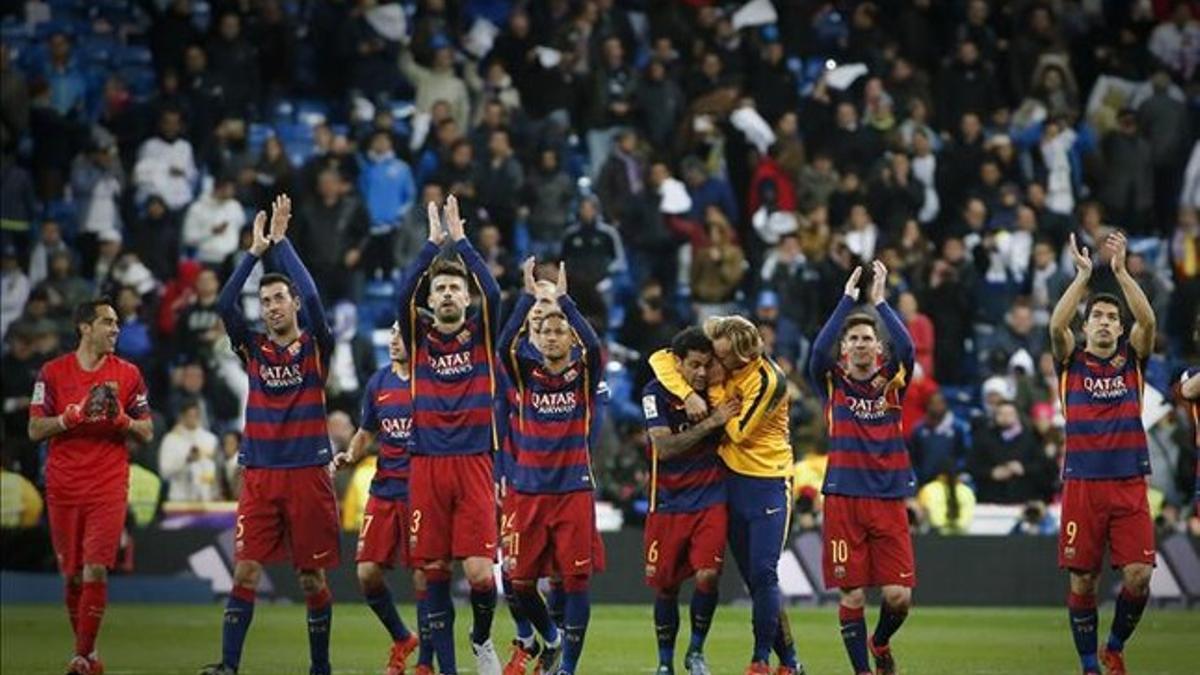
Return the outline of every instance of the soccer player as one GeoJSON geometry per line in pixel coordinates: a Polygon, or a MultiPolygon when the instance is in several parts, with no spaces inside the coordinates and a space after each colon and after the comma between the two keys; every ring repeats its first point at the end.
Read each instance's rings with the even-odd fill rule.
{"type": "Polygon", "coordinates": [[[489,634],[497,599],[492,567],[498,536],[493,480],[493,451],[500,443],[493,401],[497,394],[493,338],[499,318],[500,289],[487,265],[466,237],[456,198],[451,194],[445,205],[446,224],[457,259],[443,258],[435,261],[445,237],[437,203],[428,203],[429,239],[405,271],[398,290],[400,330],[413,365],[410,383],[413,404],[414,440],[410,470],[410,554],[425,573],[429,630],[441,673],[456,674],[453,628],[454,613],[450,592],[451,561],[460,559],[471,590],[470,598],[473,616],[471,645],[480,675],[500,675],[501,665],[489,634]],[[430,316],[418,312],[417,291],[427,279],[430,316]],[[481,310],[471,312],[471,282],[481,290],[481,310]]]}
{"type": "Polygon", "coordinates": [[[327,428],[324,387],[334,343],[315,283],[286,237],[291,211],[290,199],[284,194],[274,201],[268,237],[264,212],[254,218],[251,247],[221,291],[217,306],[233,348],[247,368],[250,390],[239,462],[243,470],[243,486],[237,509],[234,582],[224,613],[221,662],[204,668],[202,675],[236,674],[254,609],[255,593],[264,564],[290,559],[306,597],[311,675],[330,674],[329,647],[333,602],[324,571],[337,566],[339,558],[337,499],[328,467],[333,460],[327,428]],[[251,332],[237,303],[247,278],[263,256],[269,269],[282,269],[284,273],[268,272],[260,280],[259,293],[266,333],[251,332]]]}
{"type": "MultiPolygon", "coordinates": [[[[683,581],[694,577],[695,587],[691,601],[691,641],[683,663],[690,675],[710,675],[702,650],[718,601],[718,585],[723,559],[728,518],[725,501],[724,471],[716,453],[722,427],[739,412],[736,400],[728,399],[700,422],[693,425],[689,421],[683,401],[669,393],[658,380],[651,380],[643,389],[642,406],[649,442],[651,472],[649,512],[644,533],[645,573],[648,585],[656,591],[654,617],[658,646],[660,675],[673,675],[675,642],[679,626],[678,594],[683,581]]],[[[702,394],[708,388],[708,370],[712,364],[712,344],[699,327],[688,328],[675,335],[670,349],[686,382],[695,391],[702,394]]]]}
{"type": "Polygon", "coordinates": [[[95,647],[107,600],[107,569],[115,564],[126,513],[129,478],[129,456],[125,440],[130,436],[145,444],[153,435],[144,381],[137,367],[113,354],[120,329],[117,313],[110,300],[100,299],[84,302],[74,309],[74,322],[79,340],[78,348],[43,365],[31,395],[28,434],[34,443],[49,439],[49,455],[45,471],[47,500],[52,542],[65,585],[66,608],[75,637],[74,655],[68,665],[68,674],[96,675],[104,671],[95,647]]]}
{"type": "Polygon", "coordinates": [[[1080,251],[1072,235],[1068,247],[1076,267],[1076,276],[1056,304],[1050,320],[1051,346],[1060,373],[1060,392],[1066,420],[1064,482],[1058,562],[1070,575],[1069,615],[1071,629],[1084,673],[1099,674],[1102,662],[1110,675],[1125,675],[1123,651],[1146,606],[1156,550],[1147,497],[1146,475],[1151,471],[1146,436],[1141,420],[1142,373],[1155,341],[1156,320],[1149,301],[1126,268],[1126,238],[1117,232],[1106,239],[1111,267],[1134,321],[1127,333],[1119,298],[1098,292],[1087,300],[1083,324],[1084,346],[1078,346],[1070,324],[1085,293],[1094,266],[1086,248],[1080,251]],[[1109,549],[1111,566],[1121,569],[1123,583],[1107,643],[1097,657],[1097,594],[1105,548],[1109,549]]]}
{"type": "MultiPolygon", "coordinates": [[[[1183,374],[1180,383],[1180,395],[1187,402],[1190,410],[1195,437],[1194,441],[1196,448],[1200,451],[1200,365],[1188,368],[1183,374]]],[[[1193,503],[1193,518],[1200,518],[1200,455],[1198,455],[1195,467],[1195,477],[1193,503]]],[[[1200,345],[1200,314],[1195,319],[1193,339],[1195,344],[1200,345]]]]}
{"type": "MultiPolygon", "coordinates": [[[[789,402],[786,379],[777,365],[764,354],[763,340],[756,327],[747,319],[737,316],[711,317],[704,325],[705,335],[710,339],[720,376],[710,376],[707,401],[718,406],[728,399],[738,401],[738,414],[726,422],[718,453],[725,466],[728,516],[728,542],[740,573],[752,596],[753,653],[746,675],[770,674],[768,659],[773,648],[781,661],[775,675],[803,674],[804,668],[798,663],[782,601],[777,572],[778,562],[786,541],[792,504],[790,480],[794,461],[790,444],[788,421],[789,402]]],[[[660,350],[649,359],[656,378],[669,393],[684,401],[686,410],[692,420],[708,411],[708,403],[686,381],[671,350],[660,350]]]]}
{"type": "Polygon", "coordinates": [[[889,641],[907,617],[916,578],[905,500],[915,494],[915,478],[904,441],[901,419],[903,399],[912,374],[915,350],[903,321],[885,301],[887,270],[881,262],[875,260],[869,298],[890,335],[890,354],[886,357],[875,318],[868,313],[854,311],[860,292],[861,266],[852,271],[841,300],[813,343],[809,374],[815,388],[825,396],[829,444],[828,467],[824,483],[823,572],[826,587],[837,587],[840,592],[839,616],[842,636],[854,673],[870,675],[869,651],[874,657],[878,675],[890,675],[897,672],[889,641]],[[866,587],[881,587],[883,602],[874,634],[868,639],[864,611],[866,587]],[[837,341],[840,360],[831,356],[837,341]]]}
{"type": "Polygon", "coordinates": [[[522,610],[544,640],[535,673],[575,674],[581,654],[590,616],[589,582],[595,565],[595,486],[590,463],[591,426],[596,409],[595,383],[604,375],[600,339],[567,294],[566,270],[561,264],[556,285],[557,309],[545,312],[533,328],[540,359],[518,349],[517,337],[536,298],[532,257],[523,264],[525,288],[499,338],[498,350],[514,389],[512,425],[512,465],[510,472],[514,519],[507,534],[505,558],[522,610]],[[563,578],[565,597],[565,623],[562,635],[552,621],[535,584],[550,562],[563,578]],[[577,339],[581,348],[575,357],[572,348],[577,339]],[[554,670],[560,653],[563,663],[554,670]]]}
{"type": "MultiPolygon", "coordinates": [[[[412,412],[409,383],[409,365],[398,323],[393,326],[389,343],[390,363],[375,373],[368,382],[363,394],[360,427],[351,440],[348,450],[334,457],[337,468],[352,466],[364,457],[371,443],[379,440],[379,455],[358,541],[356,559],[359,584],[369,606],[387,630],[393,642],[384,675],[404,675],[406,658],[421,644],[419,638],[410,633],[399,615],[385,579],[385,570],[398,564],[412,568],[408,548],[408,486],[410,451],[412,439],[412,412]]],[[[425,581],[420,569],[413,569],[413,584],[417,595],[419,625],[423,613],[425,581]]],[[[418,659],[418,669],[431,667],[431,662],[418,659]]]]}

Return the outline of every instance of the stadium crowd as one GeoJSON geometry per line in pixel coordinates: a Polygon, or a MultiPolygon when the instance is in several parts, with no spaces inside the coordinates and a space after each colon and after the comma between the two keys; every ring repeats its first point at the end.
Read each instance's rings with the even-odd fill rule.
{"type": "MultiPolygon", "coordinates": [[[[481,252],[510,300],[519,292],[522,257],[565,261],[580,308],[608,342],[611,403],[594,461],[602,495],[636,518],[644,510],[647,475],[639,391],[652,375],[645,359],[685,326],[716,314],[741,312],[755,321],[790,382],[800,528],[817,523],[825,453],[822,409],[803,374],[812,339],[837,302],[850,269],[877,258],[889,267],[888,291],[915,340],[918,367],[904,407],[909,444],[921,489],[913,508],[919,527],[949,534],[966,531],[975,503],[1027,504],[1016,531],[1053,532],[1045,510],[1058,494],[1063,422],[1047,329],[1050,310],[1072,276],[1064,244],[1071,232],[1104,262],[1101,243],[1114,227],[1131,236],[1129,266],[1159,315],[1158,349],[1148,368],[1147,416],[1157,514],[1168,528],[1186,518],[1196,456],[1189,420],[1171,393],[1184,364],[1200,358],[1194,329],[1200,306],[1200,87],[1200,2],[933,2],[925,0],[750,2],[610,0],[524,2],[431,0],[393,4],[371,0],[51,0],[3,17],[0,206],[3,227],[3,468],[38,485],[43,455],[25,436],[31,388],[40,365],[72,345],[71,308],[97,293],[113,297],[122,323],[117,352],[144,372],[156,421],[155,441],[133,450],[135,462],[161,476],[169,500],[210,502],[237,496],[236,456],[248,383],[215,311],[220,285],[248,249],[251,216],[283,191],[298,196],[293,242],[321,287],[337,340],[327,390],[334,451],[348,447],[366,380],[382,360],[395,308],[393,280],[426,239],[425,203],[457,194],[481,252]]],[[[242,297],[248,321],[258,322],[256,279],[242,297]]],[[[1116,289],[1108,264],[1097,265],[1093,288],[1116,289]]]]}

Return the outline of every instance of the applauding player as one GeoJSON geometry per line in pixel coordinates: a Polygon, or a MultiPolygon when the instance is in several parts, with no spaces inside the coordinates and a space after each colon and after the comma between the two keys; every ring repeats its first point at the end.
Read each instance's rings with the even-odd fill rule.
{"type": "Polygon", "coordinates": [[[1083,325],[1084,345],[1078,347],[1071,323],[1086,292],[1093,266],[1086,247],[1080,252],[1072,235],[1069,246],[1077,274],[1055,307],[1050,320],[1051,345],[1061,378],[1059,390],[1066,419],[1064,482],[1058,561],[1070,574],[1069,616],[1072,633],[1084,673],[1098,674],[1102,661],[1109,675],[1125,675],[1123,650],[1146,606],[1156,551],[1145,477],[1151,471],[1147,440],[1140,414],[1145,365],[1155,342],[1156,320],[1151,306],[1139,285],[1125,267],[1126,239],[1118,232],[1107,238],[1112,270],[1135,321],[1126,333],[1120,300],[1109,294],[1093,294],[1087,301],[1083,325]],[[1097,657],[1097,594],[1105,548],[1109,548],[1111,566],[1121,569],[1123,582],[1107,644],[1097,657]]]}
{"type": "Polygon", "coordinates": [[[412,362],[411,388],[413,405],[414,432],[410,477],[410,554],[424,570],[428,589],[428,623],[441,674],[456,674],[450,577],[452,560],[461,560],[470,587],[473,618],[471,642],[480,675],[500,675],[501,666],[490,637],[497,596],[492,567],[498,539],[494,497],[492,452],[499,444],[493,399],[498,394],[493,359],[493,339],[499,316],[500,289],[485,262],[466,237],[456,198],[450,195],[444,211],[456,259],[444,258],[435,261],[445,237],[437,203],[428,203],[429,239],[406,270],[398,291],[401,334],[412,362]],[[417,290],[427,278],[429,316],[418,313],[417,290]],[[472,281],[481,291],[482,310],[470,312],[472,281]]]}
{"type": "Polygon", "coordinates": [[[565,269],[560,266],[556,289],[557,307],[544,312],[531,329],[536,333],[539,358],[519,348],[517,338],[535,301],[537,290],[533,275],[534,260],[523,263],[525,288],[500,337],[498,348],[514,390],[511,440],[513,461],[508,473],[514,518],[505,541],[506,563],[523,612],[544,640],[535,673],[576,673],[590,616],[589,581],[595,565],[595,486],[590,463],[591,426],[595,415],[595,384],[603,374],[603,360],[599,338],[567,294],[565,269]],[[564,644],[536,587],[537,579],[550,564],[562,575],[565,593],[564,644]],[[572,353],[576,336],[582,344],[577,356],[572,353]],[[562,665],[554,670],[561,647],[562,665]]]}
{"type": "Polygon", "coordinates": [[[107,569],[115,564],[126,513],[129,478],[129,455],[126,445],[127,435],[148,443],[153,433],[144,381],[136,366],[113,354],[120,329],[117,313],[108,299],[84,302],[75,309],[74,321],[79,340],[78,348],[45,364],[38,375],[30,401],[29,438],[36,443],[49,439],[49,456],[45,472],[51,539],[65,584],[67,610],[75,638],[75,653],[66,672],[78,675],[96,675],[104,670],[94,647],[107,603],[107,569]]]}
{"type": "MultiPolygon", "coordinates": [[[[412,412],[409,383],[409,363],[397,323],[393,327],[388,347],[390,363],[375,373],[368,382],[363,394],[360,427],[351,440],[348,450],[334,457],[337,468],[353,466],[364,457],[371,443],[379,440],[379,454],[359,537],[356,556],[358,581],[368,605],[388,631],[393,643],[384,675],[404,675],[406,658],[419,644],[419,639],[410,633],[398,613],[384,575],[386,570],[397,564],[412,568],[408,547],[408,486],[410,451],[412,439],[412,412]]],[[[418,622],[422,623],[425,587],[423,572],[413,569],[413,581],[418,599],[418,622]]],[[[417,665],[429,667],[428,661],[417,665]]]]}
{"type": "MultiPolygon", "coordinates": [[[[728,517],[725,500],[724,472],[716,452],[724,425],[739,412],[737,399],[728,399],[697,424],[690,424],[684,402],[668,392],[656,378],[643,389],[642,408],[650,444],[651,479],[649,512],[644,533],[644,554],[646,582],[656,591],[654,616],[659,656],[658,675],[674,674],[674,648],[679,625],[678,594],[683,581],[695,577],[695,588],[691,601],[691,640],[684,662],[689,675],[709,675],[702,649],[718,603],[718,586],[724,553],[728,517]]],[[[678,361],[679,371],[692,389],[702,395],[707,390],[710,370],[714,367],[711,342],[697,326],[682,330],[672,341],[671,352],[678,361]]]]}
{"type": "Polygon", "coordinates": [[[305,594],[312,675],[330,674],[329,647],[333,602],[324,571],[337,566],[339,559],[337,500],[328,466],[333,459],[326,424],[324,385],[334,344],[315,283],[286,237],[292,207],[286,194],[274,201],[269,238],[264,231],[267,218],[261,211],[254,220],[251,253],[240,262],[218,297],[218,309],[234,348],[247,368],[250,387],[244,436],[238,458],[245,475],[237,513],[234,583],[224,614],[221,662],[204,668],[203,675],[226,675],[238,672],[245,639],[253,615],[255,594],[264,563],[291,560],[305,594]],[[266,334],[251,332],[237,303],[249,274],[265,254],[271,267],[285,272],[263,274],[259,289],[266,334]]]}
{"type": "Polygon", "coordinates": [[[888,642],[907,617],[916,576],[905,502],[915,492],[915,481],[901,426],[901,407],[913,368],[914,347],[905,325],[885,300],[886,267],[875,261],[869,299],[881,317],[891,339],[890,355],[886,358],[874,316],[852,312],[858,298],[862,267],[856,268],[846,284],[844,295],[814,342],[809,373],[815,388],[825,394],[829,441],[829,463],[824,484],[823,571],[826,586],[840,589],[839,615],[843,640],[855,673],[869,675],[868,646],[880,675],[897,672],[888,642]],[[875,633],[868,640],[864,615],[865,587],[882,587],[883,602],[875,633]],[[840,362],[831,358],[835,341],[839,342],[840,362]]]}

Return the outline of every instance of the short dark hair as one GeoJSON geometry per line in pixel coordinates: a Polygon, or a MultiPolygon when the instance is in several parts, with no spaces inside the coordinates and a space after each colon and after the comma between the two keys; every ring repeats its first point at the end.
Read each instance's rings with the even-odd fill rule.
{"type": "Polygon", "coordinates": [[[447,275],[460,277],[465,281],[469,281],[469,274],[464,264],[458,260],[446,257],[441,257],[436,259],[430,267],[429,276],[431,280],[435,277],[441,275],[447,275]]]}
{"type": "Polygon", "coordinates": [[[179,414],[181,415],[186,412],[193,409],[200,409],[201,403],[199,398],[192,396],[188,396],[182,400],[179,409],[179,414]]]}
{"type": "Polygon", "coordinates": [[[880,331],[876,319],[871,315],[865,312],[857,312],[847,317],[842,328],[841,339],[844,339],[847,333],[853,328],[860,325],[866,325],[871,327],[877,338],[880,331]]]}
{"type": "Polygon", "coordinates": [[[296,287],[292,280],[286,275],[276,272],[271,272],[263,275],[260,280],[259,287],[260,289],[272,284],[282,283],[287,286],[290,294],[295,298],[299,295],[296,287]]]}
{"type": "Polygon", "coordinates": [[[103,306],[107,306],[116,312],[116,307],[113,301],[107,296],[104,296],[85,301],[77,305],[73,313],[73,323],[77,335],[81,335],[80,325],[93,323],[96,319],[98,315],[98,309],[103,306]]]}
{"type": "Polygon", "coordinates": [[[702,328],[693,326],[685,329],[676,334],[672,340],[670,348],[672,353],[680,359],[684,359],[689,352],[712,353],[712,342],[705,334],[702,328]]]}
{"type": "Polygon", "coordinates": [[[1090,316],[1093,307],[1097,304],[1109,304],[1115,306],[1118,310],[1123,326],[1124,322],[1124,306],[1120,299],[1111,293],[1102,292],[1098,292],[1093,294],[1089,297],[1085,306],[1085,319],[1090,316]]]}

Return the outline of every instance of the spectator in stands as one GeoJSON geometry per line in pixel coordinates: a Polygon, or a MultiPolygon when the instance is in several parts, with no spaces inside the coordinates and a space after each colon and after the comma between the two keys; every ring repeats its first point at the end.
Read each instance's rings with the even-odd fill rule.
{"type": "Polygon", "coordinates": [[[8,44],[0,42],[0,130],[0,137],[5,145],[18,137],[28,129],[30,113],[30,98],[28,85],[23,73],[13,67],[12,52],[8,44]]]}
{"type": "Polygon", "coordinates": [[[175,343],[177,352],[184,360],[209,364],[214,355],[214,348],[224,334],[216,304],[221,282],[213,269],[204,269],[196,275],[194,299],[179,314],[175,327],[175,343]]]}
{"type": "MultiPolygon", "coordinates": [[[[318,174],[315,194],[301,202],[296,214],[293,241],[315,278],[321,280],[320,288],[324,302],[331,307],[335,301],[348,298],[360,282],[364,256],[370,243],[370,227],[367,212],[358,196],[352,191],[335,169],[327,168],[318,174]]],[[[410,209],[409,215],[414,215],[424,209],[410,209]]],[[[377,255],[388,255],[386,249],[377,255]]]]}
{"type": "Polygon", "coordinates": [[[487,265],[502,290],[506,295],[517,289],[521,282],[516,273],[519,267],[515,259],[503,243],[503,238],[499,227],[488,219],[484,217],[482,224],[477,224],[477,232],[474,238],[476,249],[487,265]]]}
{"type": "Polygon", "coordinates": [[[33,247],[29,257],[29,279],[31,284],[36,285],[48,276],[50,261],[55,254],[62,252],[74,255],[71,249],[63,239],[61,226],[56,220],[47,220],[42,222],[38,234],[38,241],[33,247]]]}
{"type": "Polygon", "coordinates": [[[1099,197],[1110,215],[1135,237],[1147,234],[1150,230],[1154,204],[1154,162],[1152,146],[1139,130],[1137,115],[1133,109],[1124,109],[1119,113],[1117,131],[1108,134],[1103,140],[1101,147],[1108,173],[1099,197]]]}
{"type": "Polygon", "coordinates": [[[919,484],[933,480],[949,466],[949,470],[956,473],[965,470],[970,447],[970,430],[966,421],[958,418],[948,405],[945,397],[940,391],[929,397],[924,418],[914,427],[910,440],[910,450],[915,473],[919,484]]]}
{"type": "Polygon", "coordinates": [[[638,150],[638,133],[631,129],[615,130],[615,142],[610,153],[606,147],[604,151],[605,160],[600,166],[595,189],[603,214],[608,221],[623,225],[624,220],[628,219],[632,210],[631,201],[646,189],[645,180],[646,165],[638,150]]]}
{"type": "Polygon", "coordinates": [[[960,535],[968,533],[973,520],[976,498],[970,487],[960,481],[959,470],[952,462],[947,462],[940,466],[935,477],[920,488],[917,495],[917,502],[922,520],[927,523],[930,529],[942,535],[960,535]]]}
{"type": "Polygon", "coordinates": [[[175,109],[167,109],[160,114],[158,134],[143,143],[138,153],[138,159],[134,171],[134,181],[138,189],[138,200],[143,201],[153,195],[161,196],[171,211],[179,212],[190,204],[194,196],[194,184],[198,175],[191,143],[182,137],[183,123],[181,111],[175,109]]]}
{"type": "Polygon", "coordinates": [[[221,436],[220,451],[216,459],[218,478],[221,487],[222,499],[229,501],[236,501],[239,497],[241,485],[241,473],[238,458],[241,441],[241,434],[236,431],[227,431],[221,436]]]}
{"type": "Polygon", "coordinates": [[[81,130],[77,121],[65,117],[52,106],[50,85],[44,80],[34,80],[31,90],[32,101],[29,132],[32,137],[32,169],[38,196],[42,201],[59,200],[64,196],[63,190],[72,160],[80,144],[81,130]]]}
{"type": "MultiPolygon", "coordinates": [[[[397,268],[402,268],[417,255],[420,249],[428,239],[428,213],[426,208],[411,208],[397,231],[393,253],[393,259],[397,268]]],[[[443,203],[445,199],[444,191],[441,185],[435,182],[426,182],[422,188],[420,204],[443,203]]]]}
{"type": "Polygon", "coordinates": [[[1165,71],[1160,69],[1152,76],[1152,92],[1137,108],[1138,128],[1144,130],[1151,146],[1154,164],[1154,197],[1155,211],[1153,224],[1156,235],[1167,232],[1174,221],[1183,174],[1193,137],[1187,106],[1172,95],[1170,75],[1165,71]]]}
{"type": "Polygon", "coordinates": [[[387,253],[391,251],[394,232],[412,207],[416,193],[412,173],[407,163],[397,157],[389,133],[378,131],[372,134],[367,152],[360,160],[360,171],[358,185],[370,219],[370,237],[365,252],[376,252],[363,262],[363,267],[368,273],[377,268],[391,271],[392,261],[387,253]]]}
{"type": "Polygon", "coordinates": [[[38,470],[36,446],[28,440],[27,429],[31,396],[37,376],[44,361],[34,349],[34,333],[29,325],[18,325],[4,338],[7,348],[0,364],[3,374],[0,384],[0,397],[3,401],[2,415],[3,419],[4,446],[12,451],[14,457],[20,464],[20,471],[30,477],[36,477],[38,470]]]}
{"type": "Polygon", "coordinates": [[[75,273],[73,256],[68,252],[60,251],[51,258],[49,275],[37,286],[46,296],[50,305],[50,312],[57,320],[69,321],[76,307],[93,296],[92,287],[81,277],[75,273]]]}
{"type": "MultiPolygon", "coordinates": [[[[620,142],[613,144],[614,137],[624,128],[634,126],[637,114],[635,94],[637,87],[638,75],[628,64],[625,48],[619,38],[611,36],[603,40],[599,60],[594,65],[588,85],[587,106],[585,113],[587,131],[587,143],[591,176],[598,176],[607,161],[611,148],[621,146],[620,142]]],[[[623,152],[629,153],[629,149],[622,147],[623,152]]]]}
{"type": "Polygon", "coordinates": [[[246,115],[254,112],[261,89],[258,51],[256,46],[243,36],[240,16],[236,12],[228,11],[218,17],[216,35],[207,43],[206,50],[212,73],[223,82],[225,89],[223,97],[226,109],[238,116],[246,115]]]}
{"type": "Polygon", "coordinates": [[[116,353],[123,358],[133,362],[144,371],[150,370],[150,360],[155,348],[149,324],[141,315],[142,301],[140,294],[132,287],[123,286],[118,289],[115,298],[120,325],[120,333],[117,340],[116,353]]]}
{"type": "Polygon", "coordinates": [[[483,161],[476,164],[474,181],[478,204],[487,211],[490,219],[504,232],[511,232],[515,217],[520,194],[525,178],[521,163],[515,156],[508,130],[498,129],[490,133],[487,149],[487,156],[483,161]]]}
{"type": "Polygon", "coordinates": [[[376,361],[370,337],[360,333],[356,305],[342,301],[333,306],[330,316],[331,328],[336,342],[331,354],[326,388],[329,409],[345,411],[357,417],[361,400],[361,393],[376,368],[376,361]]]}
{"type": "Polygon", "coordinates": [[[654,59],[647,66],[635,89],[633,97],[633,106],[641,114],[641,126],[644,130],[647,139],[654,148],[670,148],[678,122],[686,107],[685,99],[678,83],[668,76],[667,66],[662,60],[654,59]]]}
{"type": "Polygon", "coordinates": [[[1053,492],[1056,468],[1045,455],[1032,431],[1025,426],[1015,404],[1009,400],[997,406],[991,418],[973,434],[973,446],[967,464],[976,484],[979,501],[983,503],[1015,504],[1035,499],[1049,500],[1053,492]]]}
{"type": "Polygon", "coordinates": [[[254,168],[253,198],[248,202],[258,209],[266,209],[276,196],[293,192],[294,169],[283,145],[277,136],[271,136],[265,141],[258,161],[254,168]]]}
{"type": "Polygon", "coordinates": [[[180,222],[172,215],[162,197],[153,194],[142,206],[127,231],[129,238],[129,248],[137,253],[157,279],[168,279],[174,271],[178,258],[181,230],[180,222]]]}
{"type": "Polygon", "coordinates": [[[60,115],[70,118],[82,118],[85,113],[86,80],[72,54],[72,39],[63,31],[50,34],[47,45],[48,61],[44,67],[43,76],[49,84],[51,105],[60,115]]]}
{"type": "Polygon", "coordinates": [[[570,177],[560,166],[559,154],[552,148],[543,146],[538,153],[537,168],[528,175],[524,187],[522,199],[523,210],[528,212],[526,221],[530,238],[530,253],[540,259],[553,258],[558,256],[567,226],[571,203],[574,197],[574,184],[570,177]]]}
{"type": "Polygon", "coordinates": [[[916,296],[910,292],[900,293],[897,303],[898,310],[905,323],[914,344],[916,357],[916,363],[920,364],[925,374],[930,377],[935,377],[934,363],[935,359],[936,331],[933,323],[926,314],[921,313],[916,296]]]}
{"type": "Polygon", "coordinates": [[[981,353],[981,362],[987,363],[990,356],[994,353],[1006,360],[1020,350],[1025,350],[1035,362],[1046,349],[1046,331],[1035,324],[1032,307],[1027,302],[1019,301],[1011,306],[1005,316],[1005,322],[983,345],[981,353]]]}
{"type": "Polygon", "coordinates": [[[618,342],[638,353],[637,361],[631,368],[634,378],[634,391],[639,391],[653,375],[647,363],[648,355],[670,344],[671,340],[678,328],[676,321],[669,315],[668,302],[662,283],[654,280],[650,280],[643,284],[631,307],[627,309],[625,321],[618,336],[618,342]]]}
{"type": "Polygon", "coordinates": [[[576,221],[563,235],[562,258],[570,270],[571,278],[579,280],[580,286],[595,286],[609,279],[611,275],[625,271],[627,266],[622,238],[616,229],[602,220],[597,201],[593,196],[581,200],[578,207],[576,221]]]}
{"type": "Polygon", "coordinates": [[[710,316],[727,314],[732,310],[736,292],[741,283],[747,267],[745,254],[737,241],[736,234],[717,205],[708,207],[705,224],[705,236],[699,246],[693,246],[691,254],[690,285],[693,299],[696,303],[697,322],[701,323],[710,316]]]}
{"type": "Polygon", "coordinates": [[[22,315],[31,289],[30,280],[21,268],[16,248],[12,243],[4,242],[3,249],[0,253],[0,319],[0,339],[7,335],[10,325],[22,315]]]}
{"type": "Polygon", "coordinates": [[[223,175],[217,178],[210,193],[201,197],[188,208],[184,221],[182,235],[183,244],[194,249],[196,258],[204,264],[215,269],[221,268],[238,248],[239,236],[246,221],[245,209],[235,198],[236,182],[231,175],[223,175]]]}
{"type": "Polygon", "coordinates": [[[83,270],[86,275],[94,264],[99,234],[109,230],[121,230],[120,199],[125,185],[125,175],[115,146],[110,138],[94,138],[86,148],[84,154],[79,155],[72,164],[71,183],[73,194],[78,203],[80,229],[75,241],[81,252],[83,270]]]}
{"type": "Polygon", "coordinates": [[[202,425],[201,408],[198,400],[191,399],[183,402],[176,425],[163,437],[159,450],[158,462],[159,474],[168,484],[168,499],[172,501],[206,502],[218,500],[221,495],[218,480],[216,459],[218,448],[218,438],[202,425]]]}
{"type": "Polygon", "coordinates": [[[470,115],[470,96],[465,82],[455,74],[453,63],[454,57],[453,47],[445,35],[439,33],[432,38],[429,44],[433,53],[432,62],[429,68],[419,64],[408,49],[401,50],[399,60],[401,71],[415,87],[416,93],[415,105],[418,111],[429,113],[436,102],[445,101],[449,106],[451,115],[460,129],[469,129],[470,115]]]}
{"type": "Polygon", "coordinates": [[[1192,14],[1192,7],[1188,2],[1176,3],[1169,21],[1163,21],[1151,33],[1148,46],[1150,52],[1176,76],[1185,81],[1190,81],[1200,65],[1200,24],[1192,14]]]}

